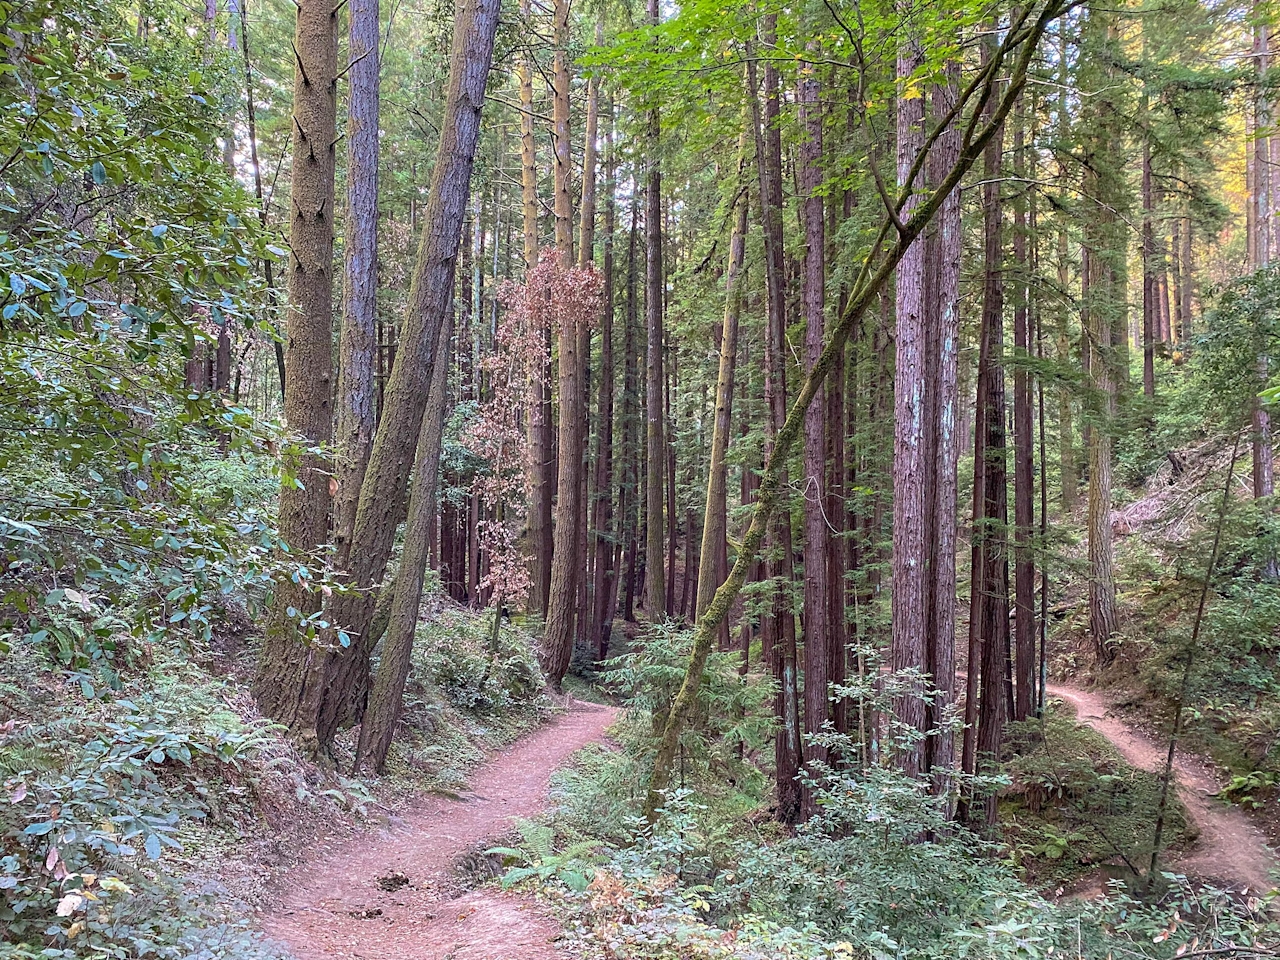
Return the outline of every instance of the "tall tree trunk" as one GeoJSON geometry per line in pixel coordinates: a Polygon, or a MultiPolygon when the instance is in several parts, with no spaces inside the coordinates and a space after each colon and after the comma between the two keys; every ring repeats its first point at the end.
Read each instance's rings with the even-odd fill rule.
{"type": "MultiPolygon", "coordinates": [[[[646,120],[647,145],[644,162],[646,178],[646,295],[645,299],[647,343],[646,380],[646,461],[647,465],[646,500],[646,608],[652,621],[663,620],[666,592],[663,558],[663,492],[666,458],[663,408],[664,376],[663,355],[664,347],[663,324],[665,284],[662,256],[662,175],[659,157],[661,131],[659,110],[655,104],[648,110],[646,120]]],[[[648,0],[647,10],[650,24],[660,23],[659,0],[648,0]]]]}
{"type": "MultiPolygon", "coordinates": [[[[926,364],[925,263],[926,244],[922,238],[907,248],[896,274],[895,411],[893,474],[893,570],[891,667],[895,671],[925,669],[927,547],[925,525],[927,510],[926,491],[931,481],[926,476],[925,396],[928,391],[926,364]]],[[[906,183],[924,143],[924,97],[904,95],[925,58],[920,37],[911,30],[900,43],[897,62],[899,97],[897,107],[897,173],[899,188],[906,183]]],[[[894,698],[894,714],[903,728],[923,734],[927,726],[923,688],[916,688],[894,698]]],[[[900,766],[910,775],[918,775],[923,769],[923,739],[900,749],[900,766]]],[[[902,212],[903,219],[911,216],[920,200],[911,198],[902,212]]]]}
{"type": "MultiPolygon", "coordinates": [[[[334,184],[336,125],[337,21],[328,0],[300,0],[296,8],[290,238],[292,258],[289,280],[288,336],[285,393],[285,420],[302,442],[286,456],[279,508],[279,533],[301,565],[310,565],[316,548],[329,541],[329,463],[324,455],[307,451],[326,447],[332,436],[332,323],[334,184]]],[[[315,735],[318,709],[323,690],[323,651],[304,636],[298,620],[318,609],[318,599],[302,580],[283,579],[277,586],[272,614],[262,649],[255,691],[264,714],[289,726],[309,747],[315,735]]]]}
{"type": "MultiPolygon", "coordinates": [[[[550,363],[550,330],[544,332],[545,356],[535,369],[534,381],[531,386],[531,407],[529,421],[530,471],[529,543],[531,584],[528,602],[530,613],[545,617],[550,589],[552,549],[552,493],[556,483],[551,416],[550,363]]],[[[520,118],[521,132],[523,252],[526,272],[536,267],[539,257],[538,214],[538,179],[531,55],[525,54],[517,61],[517,72],[521,110],[520,118]]],[[[521,18],[527,21],[531,12],[531,0],[520,0],[521,18]]]]}
{"type": "MultiPolygon", "coordinates": [[[[1088,548],[1090,567],[1090,636],[1099,660],[1108,661],[1114,656],[1113,638],[1118,628],[1113,566],[1112,528],[1110,518],[1112,486],[1112,430],[1117,411],[1117,395],[1124,369],[1123,355],[1127,325],[1126,293],[1127,233],[1120,214],[1124,206],[1120,118],[1114,106],[1099,99],[1081,120],[1086,133],[1086,160],[1082,187],[1088,206],[1084,231],[1086,290],[1082,298],[1089,360],[1088,376],[1098,410],[1088,438],[1089,460],[1088,548]]],[[[1082,46],[1098,67],[1094,79],[1099,88],[1115,79],[1111,50],[1117,42],[1114,14],[1091,2],[1083,25],[1082,46]]]]}
{"type": "Polygon", "coordinates": [[[354,766],[357,773],[364,763],[381,775],[401,713],[405,686],[408,677],[430,547],[431,523],[437,512],[437,485],[445,417],[450,345],[453,333],[452,311],[447,311],[440,330],[429,397],[416,450],[402,557],[392,589],[393,593],[381,656],[361,726],[354,766]]]}
{"type": "MultiPolygon", "coordinates": [[[[572,656],[575,616],[581,571],[578,549],[582,507],[583,457],[585,446],[581,425],[585,403],[580,332],[589,318],[563,316],[558,336],[558,378],[559,392],[558,473],[550,588],[546,627],[538,657],[551,685],[559,690],[572,656]]],[[[569,114],[568,28],[568,0],[556,0],[554,11],[555,45],[553,80],[555,241],[560,265],[565,272],[574,267],[573,252],[569,114]]]]}
{"type": "Polygon", "coordinates": [[[359,718],[368,682],[372,645],[372,594],[384,574],[404,507],[408,476],[427,401],[439,331],[451,304],[462,224],[464,218],[499,12],[499,0],[467,0],[455,18],[449,80],[435,166],[424,217],[424,230],[412,276],[400,346],[386,389],[384,406],[361,492],[352,544],[349,579],[355,591],[335,598],[333,620],[350,637],[350,645],[329,658],[318,733],[322,745],[327,745],[341,722],[359,718]]]}
{"type": "MultiPolygon", "coordinates": [[[[969,677],[975,674],[975,659],[980,668],[980,682],[975,690],[972,681],[967,685],[971,695],[977,692],[976,717],[970,700],[966,704],[966,723],[976,719],[976,737],[966,730],[966,772],[991,772],[997,768],[1009,706],[1006,693],[1009,641],[1008,557],[1006,548],[1007,500],[1004,369],[1003,358],[1003,246],[1001,182],[1001,136],[998,132],[986,148],[983,176],[984,252],[982,321],[977,390],[975,444],[974,520],[969,677]]],[[[995,823],[995,796],[986,799],[985,821],[995,823]]]]}
{"type": "MultiPolygon", "coordinates": [[[[749,201],[747,197],[740,197],[736,203],[725,278],[726,304],[720,340],[720,353],[707,489],[694,610],[695,621],[704,613],[716,589],[728,573],[727,550],[727,453],[732,422],[732,409],[738,347],[738,332],[743,297],[739,279],[744,260],[749,201]]],[[[726,650],[729,642],[729,629],[726,621],[718,630],[718,647],[726,650]]],[[[747,132],[744,128],[739,141],[739,172],[745,163],[747,132]]]]}
{"type": "Polygon", "coordinates": [[[640,442],[639,355],[637,277],[638,193],[633,182],[626,282],[626,303],[624,319],[624,361],[622,402],[619,420],[623,439],[623,473],[620,494],[621,536],[624,553],[625,591],[622,613],[625,620],[634,622],[635,598],[637,582],[639,517],[640,509],[640,442]]]}
{"type": "MultiPolygon", "coordinates": [[[[939,210],[936,230],[930,236],[935,248],[929,251],[933,284],[928,300],[931,362],[930,447],[932,498],[929,508],[927,542],[933,547],[926,590],[928,623],[925,666],[935,690],[927,712],[927,729],[940,730],[955,700],[956,545],[958,522],[958,445],[959,286],[962,251],[961,195],[953,190],[939,210]]],[[[950,731],[944,730],[926,741],[924,763],[931,773],[934,793],[941,796],[950,792],[950,773],[955,768],[954,741],[950,731]]],[[[961,146],[960,128],[954,126],[940,135],[930,158],[929,180],[936,187],[958,160],[961,146]]],[[[944,82],[933,89],[933,113],[939,124],[951,110],[958,96],[959,66],[949,66],[944,82]]]]}
{"type": "Polygon", "coordinates": [[[596,474],[592,524],[595,558],[592,565],[595,577],[593,595],[594,607],[591,632],[597,661],[607,657],[615,607],[613,597],[617,574],[615,558],[614,483],[613,425],[616,370],[613,348],[614,302],[614,250],[616,211],[616,176],[617,162],[614,150],[614,108],[610,101],[605,146],[605,200],[603,250],[603,311],[602,315],[600,375],[597,398],[597,424],[595,462],[596,474]]]}
{"type": "Polygon", "coordinates": [[[1028,241],[1025,113],[1020,105],[1015,119],[1014,142],[1015,180],[1019,185],[1014,205],[1014,226],[1013,243],[1015,294],[1013,311],[1015,364],[1013,380],[1014,481],[1015,497],[1014,566],[1015,588],[1015,695],[1012,719],[1020,721],[1031,717],[1035,702],[1035,570],[1032,553],[1034,514],[1034,440],[1032,432],[1032,395],[1028,366],[1031,356],[1031,334],[1029,322],[1030,276],[1028,270],[1027,245],[1028,241]]]}
{"type": "MultiPolygon", "coordinates": [[[[1270,29],[1259,3],[1255,3],[1255,46],[1256,70],[1260,81],[1255,106],[1252,206],[1254,210],[1252,247],[1254,254],[1253,268],[1258,269],[1270,266],[1273,240],[1271,228],[1274,201],[1271,195],[1275,188],[1272,164],[1278,159],[1269,155],[1273,139],[1263,132],[1272,126],[1270,98],[1262,84],[1270,65],[1270,29]]],[[[1268,409],[1255,397],[1252,406],[1252,463],[1253,491],[1255,497],[1268,497],[1274,495],[1274,476],[1271,423],[1268,409]]],[[[1257,360],[1258,393],[1270,382],[1269,357],[1260,349],[1257,360]]]]}
{"type": "MultiPolygon", "coordinates": [[[[765,345],[765,394],[767,409],[765,456],[768,461],[787,414],[785,350],[786,303],[782,207],[783,201],[779,74],[773,60],[765,58],[763,81],[764,106],[762,122],[755,61],[748,57],[748,101],[752,115],[764,241],[767,309],[765,345]]],[[[798,778],[802,752],[797,667],[797,639],[792,597],[794,574],[790,516],[781,509],[770,525],[765,572],[772,584],[771,602],[765,611],[762,626],[762,644],[771,648],[774,655],[770,665],[778,688],[776,708],[779,723],[775,739],[775,773],[778,819],[784,823],[797,823],[801,814],[801,793],[798,778]]],[[[764,15],[760,30],[766,49],[772,51],[776,35],[776,14],[764,15]]],[[[781,467],[782,484],[786,485],[786,467],[781,467]]]]}
{"type": "Polygon", "coordinates": [[[349,8],[347,158],[346,184],[347,194],[344,283],[337,408],[334,520],[335,565],[346,570],[360,490],[375,429],[374,374],[376,342],[376,298],[378,283],[378,189],[380,78],[380,27],[379,0],[351,0],[349,8]]]}
{"type": "MultiPolygon", "coordinates": [[[[1157,298],[1156,259],[1154,232],[1154,193],[1152,180],[1151,131],[1143,130],[1141,182],[1142,224],[1141,232],[1142,300],[1143,391],[1147,398],[1155,398],[1155,371],[1154,362],[1159,323],[1157,298]]],[[[1141,113],[1144,123],[1149,123],[1149,98],[1144,85],[1141,97],[1141,113]]],[[[1146,32],[1150,27],[1144,23],[1144,50],[1146,46],[1146,32]]]]}
{"type": "MultiPolygon", "coordinates": [[[[803,480],[804,576],[804,663],[805,733],[811,736],[820,734],[831,715],[829,687],[832,675],[829,617],[830,613],[826,514],[826,386],[819,388],[804,420],[803,480]]],[[[806,327],[804,359],[806,369],[811,369],[822,354],[825,330],[825,230],[822,157],[823,145],[821,90],[814,63],[801,61],[798,94],[800,134],[797,173],[801,223],[805,240],[801,296],[806,327]]],[[[805,764],[825,763],[828,753],[825,747],[810,740],[804,747],[805,764]]],[[[802,814],[806,819],[817,811],[813,792],[805,789],[802,814]]],[[[806,53],[821,53],[816,41],[808,42],[806,53]]]]}

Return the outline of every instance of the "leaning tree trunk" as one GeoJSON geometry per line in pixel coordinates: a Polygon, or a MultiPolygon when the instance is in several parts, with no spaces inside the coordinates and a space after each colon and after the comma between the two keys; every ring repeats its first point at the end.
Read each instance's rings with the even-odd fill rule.
{"type": "Polygon", "coordinates": [[[456,16],[444,117],[424,220],[424,229],[414,269],[397,357],[386,387],[384,405],[362,488],[352,542],[349,580],[354,591],[335,599],[333,621],[347,632],[351,644],[329,659],[319,733],[322,744],[328,744],[341,721],[359,718],[368,682],[373,640],[370,624],[374,591],[383,577],[392,549],[408,485],[409,473],[427,402],[439,331],[451,304],[461,232],[480,127],[480,117],[499,15],[500,0],[467,0],[456,16]]]}
{"type": "MultiPolygon", "coordinates": [[[[332,431],[332,271],[338,27],[329,0],[298,0],[296,17],[290,235],[292,257],[288,288],[285,420],[300,441],[285,457],[278,521],[280,535],[299,564],[309,565],[316,549],[329,541],[329,460],[317,450],[329,444],[332,431]]],[[[299,618],[319,609],[318,599],[303,579],[279,582],[261,654],[255,692],[264,714],[285,724],[308,745],[315,734],[322,695],[324,651],[300,630],[299,618]]]]}
{"type": "Polygon", "coordinates": [[[374,374],[376,339],[380,63],[379,48],[380,33],[379,0],[351,0],[349,16],[348,71],[349,83],[347,133],[347,199],[343,309],[337,405],[334,522],[335,566],[346,569],[360,490],[375,429],[374,374]]]}
{"type": "Polygon", "coordinates": [[[394,584],[381,656],[361,726],[354,766],[356,773],[365,763],[380,775],[400,717],[417,624],[431,542],[432,521],[437,511],[437,486],[445,416],[450,344],[453,333],[452,311],[448,311],[440,330],[428,402],[416,450],[412,487],[402,557],[394,584]]]}

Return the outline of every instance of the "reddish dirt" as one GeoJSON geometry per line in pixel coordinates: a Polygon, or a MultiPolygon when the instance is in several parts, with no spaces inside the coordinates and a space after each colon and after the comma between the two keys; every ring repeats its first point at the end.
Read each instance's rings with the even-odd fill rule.
{"type": "Polygon", "coordinates": [[[535,816],[545,808],[551,774],[580,749],[601,739],[617,713],[611,708],[572,701],[569,711],[487,762],[472,778],[471,794],[457,800],[428,794],[402,821],[387,829],[319,847],[279,883],[274,906],[265,909],[262,930],[299,960],[515,960],[565,960],[567,955],[553,944],[562,931],[531,899],[484,889],[464,892],[453,868],[465,854],[480,850],[510,831],[513,820],[535,816]]]}
{"type": "MultiPolygon", "coordinates": [[[[1179,796],[1199,834],[1195,844],[1172,864],[1178,871],[1232,887],[1246,887],[1253,893],[1275,888],[1269,874],[1280,865],[1261,833],[1241,810],[1217,799],[1220,786],[1212,772],[1196,757],[1176,753],[1174,763],[1175,781],[1179,796]]],[[[1050,684],[1047,688],[1048,695],[1062,699],[1076,708],[1077,720],[1105,736],[1131,765],[1149,772],[1162,772],[1167,759],[1167,744],[1157,745],[1124,721],[1112,715],[1110,704],[1099,693],[1074,687],[1050,684]]]]}

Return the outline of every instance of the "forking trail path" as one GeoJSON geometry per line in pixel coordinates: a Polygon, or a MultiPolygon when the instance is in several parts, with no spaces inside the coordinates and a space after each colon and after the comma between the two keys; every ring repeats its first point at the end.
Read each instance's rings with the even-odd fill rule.
{"type": "MultiPolygon", "coordinates": [[[[1200,834],[1191,849],[1163,867],[1235,888],[1247,887],[1251,893],[1265,892],[1277,884],[1269,876],[1280,864],[1261,831],[1251,822],[1243,811],[1216,798],[1220,786],[1200,759],[1180,751],[1175,754],[1174,773],[1178,794],[1200,834]]],[[[1073,705],[1079,722],[1092,728],[1111,742],[1129,764],[1145,771],[1161,774],[1167,759],[1168,743],[1154,743],[1132,726],[1112,714],[1111,705],[1097,692],[1066,685],[1048,684],[1047,694],[1073,705]]]]}
{"type": "Polygon", "coordinates": [[[529,899],[488,890],[463,891],[452,869],[461,856],[491,844],[509,831],[515,819],[533,817],[545,809],[551,775],[584,746],[601,741],[617,713],[613,708],[573,701],[570,710],[493,757],[473,775],[469,793],[461,799],[425,795],[400,823],[377,832],[361,834],[318,849],[282,880],[276,901],[263,916],[262,930],[299,960],[563,960],[567,955],[553,943],[561,929],[529,899]]]}

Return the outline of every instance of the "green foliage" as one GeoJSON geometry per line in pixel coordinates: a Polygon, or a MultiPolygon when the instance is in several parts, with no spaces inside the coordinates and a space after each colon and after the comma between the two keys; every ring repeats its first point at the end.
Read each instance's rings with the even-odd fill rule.
{"type": "MultiPolygon", "coordinates": [[[[712,651],[691,719],[681,736],[681,754],[690,777],[699,778],[699,771],[713,767],[732,776],[749,776],[749,767],[741,762],[740,750],[755,751],[769,742],[773,729],[771,682],[757,674],[746,678],[740,674],[741,652],[712,651]]],[[[668,624],[650,624],[626,653],[612,659],[605,680],[638,716],[651,719],[653,731],[659,729],[684,678],[693,632],[668,624]]],[[[652,748],[652,744],[643,737],[633,745],[642,752],[652,748]]]]}
{"type": "Polygon", "coordinates": [[[495,847],[486,851],[486,855],[500,855],[508,868],[501,881],[504,890],[529,879],[545,883],[556,880],[578,894],[586,889],[592,877],[592,854],[601,844],[597,841],[581,841],[557,850],[555,830],[546,825],[528,821],[521,821],[516,825],[522,841],[521,847],[495,847]]]}
{"type": "Polygon", "coordinates": [[[0,825],[0,942],[23,956],[99,955],[180,957],[203,943],[211,956],[256,957],[261,951],[243,928],[225,923],[218,906],[187,889],[173,874],[165,852],[178,849],[185,825],[205,818],[219,783],[260,762],[259,752],[275,740],[270,729],[212,709],[204,695],[183,687],[181,699],[172,699],[154,685],[135,701],[121,698],[108,703],[87,701],[81,710],[66,702],[47,723],[0,724],[0,777],[4,791],[0,825]]]}
{"type": "MultiPolygon", "coordinates": [[[[1010,737],[1025,746],[1007,765],[1012,785],[1002,794],[1001,819],[1011,846],[1013,859],[1033,881],[1043,884],[1069,882],[1104,865],[1145,870],[1150,861],[1153,828],[1160,797],[1160,777],[1136,769],[1125,763],[1105,737],[1080,724],[1056,703],[1052,702],[1042,725],[1032,720],[1012,727],[1010,737]]],[[[1189,836],[1185,812],[1175,798],[1167,814],[1165,843],[1179,844],[1189,836]]]]}

